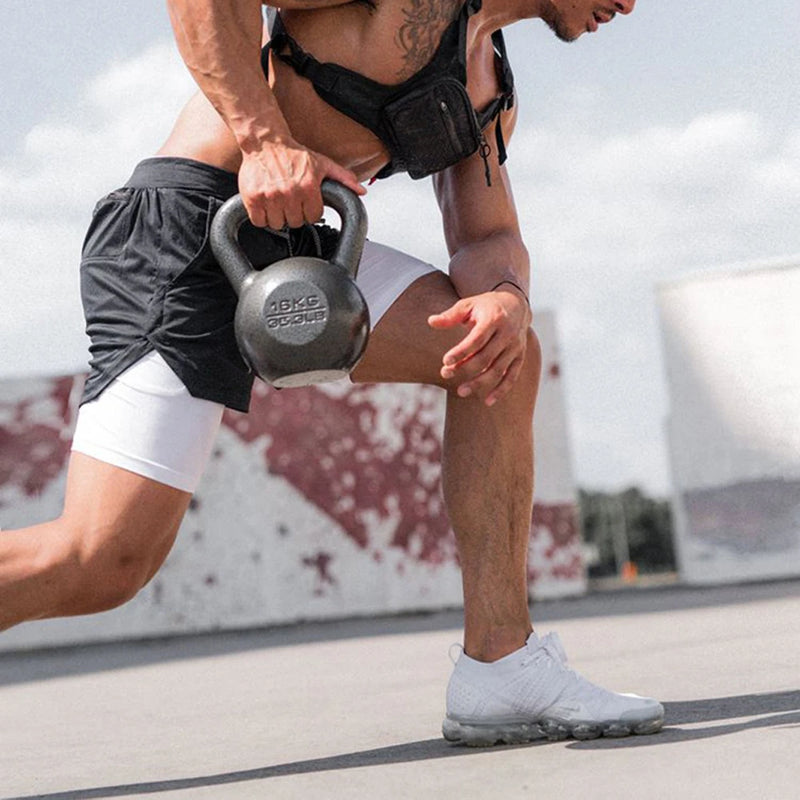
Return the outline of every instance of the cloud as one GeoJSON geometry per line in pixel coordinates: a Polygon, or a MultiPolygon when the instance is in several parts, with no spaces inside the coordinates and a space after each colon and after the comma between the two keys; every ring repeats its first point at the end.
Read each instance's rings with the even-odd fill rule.
{"type": "Polygon", "coordinates": [[[76,216],[92,205],[100,195],[124,181],[136,161],[153,153],[166,137],[178,111],[192,92],[193,83],[170,42],[163,42],[149,48],[136,58],[114,64],[87,85],[71,120],[44,120],[33,128],[25,138],[22,150],[11,163],[3,165],[0,182],[11,193],[3,202],[31,217],[46,218],[66,213],[76,216]]]}
{"type": "Polygon", "coordinates": [[[103,194],[123,183],[136,161],[153,153],[165,138],[180,107],[192,92],[193,84],[170,41],[154,45],[135,58],[112,65],[87,85],[70,119],[45,119],[29,131],[19,151],[0,165],[0,275],[7,310],[0,321],[0,340],[15,346],[4,346],[0,374],[19,375],[71,371],[84,368],[86,348],[78,289],[78,265],[81,244],[93,206],[103,194]]]}
{"type": "Polygon", "coordinates": [[[526,155],[514,181],[526,227],[535,231],[545,257],[572,262],[586,257],[615,259],[614,271],[660,273],[665,264],[689,266],[704,263],[717,263],[743,254],[760,256],[763,246],[778,252],[798,245],[793,231],[769,242],[750,242],[753,230],[760,225],[776,226],[777,220],[788,221],[797,209],[800,168],[795,133],[781,139],[753,114],[729,112],[698,117],[684,126],[644,128],[608,138],[556,128],[527,130],[513,145],[512,155],[522,152],[526,155]]]}

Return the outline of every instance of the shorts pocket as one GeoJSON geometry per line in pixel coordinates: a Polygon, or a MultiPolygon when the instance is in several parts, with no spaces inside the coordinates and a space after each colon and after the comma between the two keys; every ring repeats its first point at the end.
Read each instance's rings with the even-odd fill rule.
{"type": "Polygon", "coordinates": [[[82,259],[99,258],[112,259],[120,255],[130,235],[135,213],[135,205],[132,201],[135,189],[123,188],[110,193],[96,204],[82,247],[82,259]]]}
{"type": "Polygon", "coordinates": [[[168,292],[172,285],[180,281],[185,274],[191,272],[197,262],[207,259],[210,252],[209,240],[211,220],[223,201],[205,193],[182,190],[163,189],[159,191],[157,214],[159,219],[150,221],[150,225],[158,239],[158,282],[166,285],[168,292]]]}
{"type": "Polygon", "coordinates": [[[232,324],[237,300],[236,294],[228,280],[214,259],[209,240],[211,220],[221,204],[219,199],[205,196],[205,211],[192,219],[190,224],[194,227],[194,241],[192,245],[193,257],[178,264],[174,253],[169,252],[170,244],[167,240],[162,247],[160,270],[163,278],[170,278],[165,285],[163,295],[159,300],[160,308],[160,326],[161,333],[184,341],[214,333],[232,324]]]}

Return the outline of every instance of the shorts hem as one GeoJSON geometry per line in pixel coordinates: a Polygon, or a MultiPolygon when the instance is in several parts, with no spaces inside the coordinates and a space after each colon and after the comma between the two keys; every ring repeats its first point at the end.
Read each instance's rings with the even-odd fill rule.
{"type": "Polygon", "coordinates": [[[157,349],[148,337],[130,345],[109,365],[103,367],[102,371],[93,369],[90,361],[90,372],[83,390],[79,405],[83,405],[99,398],[108,386],[134,364],[151,352],[157,349]]]}
{"type": "Polygon", "coordinates": [[[79,441],[73,441],[72,451],[77,452],[108,464],[128,471],[140,476],[188,493],[193,494],[196,489],[199,479],[143,459],[139,459],[93,442],[79,441]]]}

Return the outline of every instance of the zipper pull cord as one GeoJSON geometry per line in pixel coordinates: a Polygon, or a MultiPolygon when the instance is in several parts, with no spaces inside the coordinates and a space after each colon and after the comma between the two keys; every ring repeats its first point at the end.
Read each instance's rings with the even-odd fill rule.
{"type": "Polygon", "coordinates": [[[479,151],[484,163],[485,175],[487,187],[491,187],[491,172],[489,162],[489,156],[491,153],[491,148],[482,132],[481,134],[479,151]]]}

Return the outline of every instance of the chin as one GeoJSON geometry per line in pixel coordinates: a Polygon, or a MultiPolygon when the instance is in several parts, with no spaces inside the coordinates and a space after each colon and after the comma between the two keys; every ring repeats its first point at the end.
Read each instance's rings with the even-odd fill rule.
{"type": "Polygon", "coordinates": [[[563,22],[559,20],[554,23],[547,23],[557,38],[563,42],[569,43],[573,42],[581,36],[585,31],[583,30],[575,31],[567,27],[563,22]]]}

